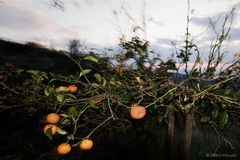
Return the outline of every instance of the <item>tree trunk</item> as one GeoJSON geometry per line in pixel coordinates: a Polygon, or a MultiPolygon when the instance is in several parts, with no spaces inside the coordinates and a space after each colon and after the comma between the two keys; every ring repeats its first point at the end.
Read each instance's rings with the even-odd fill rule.
{"type": "Polygon", "coordinates": [[[191,144],[192,132],[194,118],[195,112],[196,114],[197,108],[195,107],[193,108],[192,108],[186,113],[185,126],[184,131],[182,144],[180,150],[180,154],[179,158],[182,159],[187,159],[189,154],[191,144]]]}
{"type": "Polygon", "coordinates": [[[167,152],[167,159],[170,160],[172,159],[172,153],[173,141],[174,135],[175,123],[175,119],[174,110],[172,109],[168,109],[168,124],[167,137],[166,152],[167,150],[166,154],[167,152]]]}

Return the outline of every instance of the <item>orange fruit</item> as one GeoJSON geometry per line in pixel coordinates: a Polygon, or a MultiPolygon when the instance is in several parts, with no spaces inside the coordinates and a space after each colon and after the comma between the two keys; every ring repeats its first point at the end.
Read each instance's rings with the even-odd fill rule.
{"type": "Polygon", "coordinates": [[[70,93],[74,93],[77,92],[78,89],[76,85],[72,84],[73,85],[69,85],[68,88],[70,93]]]}
{"type": "Polygon", "coordinates": [[[51,128],[51,135],[55,135],[57,132],[57,126],[52,124],[48,124],[44,126],[43,130],[46,135],[46,133],[49,128],[51,128]]]}
{"type": "Polygon", "coordinates": [[[63,155],[68,154],[71,150],[71,145],[67,143],[64,143],[60,144],[57,148],[57,153],[61,155],[63,155]]]}
{"type": "Polygon", "coordinates": [[[46,121],[49,123],[54,124],[58,123],[60,120],[60,116],[58,114],[54,113],[49,113],[46,117],[46,121]]]}
{"type": "Polygon", "coordinates": [[[124,68],[120,66],[116,66],[114,69],[115,72],[119,74],[122,74],[124,70],[124,68]]]}
{"type": "Polygon", "coordinates": [[[142,106],[138,106],[137,104],[132,104],[130,110],[130,114],[133,119],[142,119],[146,114],[146,108],[142,106]]]}
{"type": "Polygon", "coordinates": [[[93,145],[93,141],[89,139],[85,139],[81,141],[79,145],[80,149],[84,151],[92,149],[93,145]]]}

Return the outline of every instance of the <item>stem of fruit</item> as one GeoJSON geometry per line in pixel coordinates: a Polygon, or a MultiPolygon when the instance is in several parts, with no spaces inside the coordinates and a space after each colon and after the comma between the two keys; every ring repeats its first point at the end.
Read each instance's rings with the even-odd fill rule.
{"type": "Polygon", "coordinates": [[[108,121],[113,118],[113,115],[111,116],[105,120],[101,123],[89,133],[89,134],[85,137],[88,138],[100,127],[108,121]]]}

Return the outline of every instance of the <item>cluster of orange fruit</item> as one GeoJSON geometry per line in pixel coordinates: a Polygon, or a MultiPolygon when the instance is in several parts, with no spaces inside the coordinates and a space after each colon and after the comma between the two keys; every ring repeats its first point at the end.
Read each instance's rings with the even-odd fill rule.
{"type": "MultiPolygon", "coordinates": [[[[70,144],[68,143],[63,143],[57,146],[57,153],[60,155],[65,155],[71,152],[71,148],[72,148],[70,144]]],[[[79,145],[80,149],[80,150],[84,151],[91,150],[93,147],[93,141],[89,139],[85,139],[81,141],[79,145]]]]}
{"type": "Polygon", "coordinates": [[[146,108],[143,106],[138,105],[137,103],[133,103],[130,108],[130,116],[134,119],[140,119],[144,118],[144,117],[146,114],[146,108]]]}
{"type": "MultiPolygon", "coordinates": [[[[60,120],[61,119],[59,115],[55,113],[49,113],[46,117],[46,121],[48,124],[44,126],[43,130],[46,135],[47,130],[51,129],[51,135],[55,135],[57,132],[57,127],[56,125],[60,120]]],[[[72,146],[68,143],[63,143],[59,145],[58,145],[56,149],[57,153],[60,155],[64,155],[70,153],[72,146]]],[[[84,151],[92,149],[93,145],[93,141],[89,139],[84,139],[80,142],[79,146],[82,151],[84,151]]]]}

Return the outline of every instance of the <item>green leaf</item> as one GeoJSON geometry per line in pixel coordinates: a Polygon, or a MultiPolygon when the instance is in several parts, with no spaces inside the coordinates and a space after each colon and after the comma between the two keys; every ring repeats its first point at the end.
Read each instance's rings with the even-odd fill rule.
{"type": "Polygon", "coordinates": [[[233,90],[231,89],[226,89],[224,92],[224,93],[226,96],[230,96],[233,95],[233,90]]]}
{"type": "Polygon", "coordinates": [[[137,52],[141,55],[143,55],[144,51],[142,48],[138,47],[135,48],[137,52]]]}
{"type": "Polygon", "coordinates": [[[49,87],[49,89],[48,89],[50,93],[55,93],[55,89],[53,87],[49,87]]]}
{"type": "Polygon", "coordinates": [[[227,107],[227,105],[223,103],[221,105],[221,109],[226,109],[227,107]]]}
{"type": "Polygon", "coordinates": [[[102,78],[100,74],[96,73],[95,72],[93,76],[97,79],[96,80],[99,82],[103,81],[102,80],[102,78]]]}
{"type": "Polygon", "coordinates": [[[106,80],[103,76],[102,78],[102,82],[103,80],[102,85],[105,86],[106,84],[106,80]]]}
{"type": "Polygon", "coordinates": [[[69,98],[77,100],[76,99],[78,98],[76,96],[70,93],[66,93],[65,96],[69,98]]]}
{"type": "Polygon", "coordinates": [[[66,131],[61,129],[62,128],[57,127],[57,132],[62,135],[64,135],[68,134],[66,131]]]}
{"type": "Polygon", "coordinates": [[[220,115],[219,120],[219,124],[220,128],[224,128],[224,127],[226,124],[228,120],[228,114],[226,110],[220,115]]]}
{"type": "Polygon", "coordinates": [[[70,120],[68,119],[63,119],[60,123],[65,126],[65,125],[69,125],[70,124],[70,120]]]}
{"type": "Polygon", "coordinates": [[[47,137],[51,140],[52,140],[52,131],[51,127],[47,129],[46,132],[44,132],[47,137]]]}
{"type": "Polygon", "coordinates": [[[65,118],[70,117],[66,114],[61,114],[59,115],[65,118]]]}
{"type": "Polygon", "coordinates": [[[71,117],[76,118],[78,116],[78,112],[75,107],[70,107],[68,110],[68,115],[73,116],[71,117]]]}
{"type": "Polygon", "coordinates": [[[218,117],[219,113],[219,108],[218,107],[214,107],[214,108],[211,113],[213,117],[214,118],[218,117]]]}
{"type": "Polygon", "coordinates": [[[92,62],[99,63],[97,59],[95,57],[91,56],[87,56],[83,59],[87,60],[94,61],[92,62]]]}
{"type": "Polygon", "coordinates": [[[52,87],[48,87],[48,86],[44,88],[44,94],[47,96],[52,95],[50,94],[55,93],[55,89],[52,87]]]}
{"type": "Polygon", "coordinates": [[[80,74],[80,77],[91,72],[93,70],[91,69],[87,69],[83,70],[80,74]]]}
{"type": "Polygon", "coordinates": [[[106,100],[104,100],[102,104],[102,109],[103,107],[104,112],[108,110],[108,101],[106,100]]]}
{"type": "Polygon", "coordinates": [[[41,71],[37,70],[28,70],[27,73],[30,73],[34,75],[40,74],[38,73],[41,71]]]}
{"type": "Polygon", "coordinates": [[[64,98],[65,95],[63,94],[59,94],[57,95],[57,99],[61,104],[63,102],[64,98]]]}
{"type": "Polygon", "coordinates": [[[25,71],[22,69],[18,69],[17,68],[16,73],[20,74],[21,73],[25,71]]]}
{"type": "Polygon", "coordinates": [[[49,88],[45,88],[44,90],[44,94],[47,96],[51,95],[50,94],[49,90],[47,89],[49,88]]]}
{"type": "Polygon", "coordinates": [[[154,58],[152,59],[156,61],[160,61],[162,60],[158,57],[154,57],[156,58],[154,58]]]}
{"type": "Polygon", "coordinates": [[[162,113],[158,118],[158,122],[161,123],[164,119],[164,115],[162,113]]]}
{"type": "Polygon", "coordinates": [[[89,102],[89,106],[94,109],[98,109],[100,107],[96,105],[95,104],[94,102],[90,100],[89,102]]]}
{"type": "Polygon", "coordinates": [[[29,103],[36,102],[37,98],[37,96],[35,95],[31,95],[27,97],[27,100],[29,103]]]}
{"type": "Polygon", "coordinates": [[[67,137],[68,140],[74,140],[75,138],[73,134],[69,134],[67,137]]]}
{"type": "Polygon", "coordinates": [[[52,87],[48,87],[48,86],[44,88],[44,93],[47,97],[48,96],[53,93],[55,93],[55,89],[52,87]]]}
{"type": "Polygon", "coordinates": [[[48,82],[51,83],[54,81],[58,81],[60,79],[54,78],[53,78],[48,82]]]}
{"type": "Polygon", "coordinates": [[[64,86],[59,86],[61,87],[56,88],[56,92],[67,92],[69,90],[68,87],[64,86]]]}
{"type": "Polygon", "coordinates": [[[98,88],[100,85],[96,83],[92,83],[91,86],[95,88],[98,88]]]}
{"type": "Polygon", "coordinates": [[[200,121],[203,123],[210,121],[210,117],[208,117],[204,115],[204,116],[201,117],[200,121]]]}
{"type": "Polygon", "coordinates": [[[184,109],[188,109],[192,108],[192,104],[190,103],[189,103],[185,105],[184,108],[184,109]]]}

